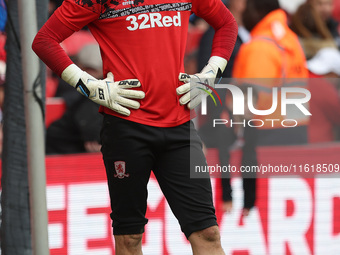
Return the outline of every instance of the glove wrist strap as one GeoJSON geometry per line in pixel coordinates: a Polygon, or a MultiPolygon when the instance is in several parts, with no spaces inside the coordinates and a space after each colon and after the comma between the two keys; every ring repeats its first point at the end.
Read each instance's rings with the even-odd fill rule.
{"type": "Polygon", "coordinates": [[[74,64],[72,64],[65,68],[61,75],[61,78],[66,82],[75,88],[77,88],[76,87],[84,72],[78,66],[74,64]]]}
{"type": "Polygon", "coordinates": [[[209,64],[213,66],[213,68],[219,68],[221,71],[223,73],[226,67],[228,62],[227,61],[227,60],[221,57],[215,56],[213,56],[209,59],[208,64],[209,64]]]}

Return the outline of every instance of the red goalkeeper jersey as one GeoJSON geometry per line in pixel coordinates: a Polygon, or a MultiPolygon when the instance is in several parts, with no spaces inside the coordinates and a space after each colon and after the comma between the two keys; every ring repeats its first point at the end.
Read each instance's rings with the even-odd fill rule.
{"type": "MultiPolygon", "coordinates": [[[[123,116],[107,108],[100,106],[100,111],[136,122],[152,126],[167,127],[180,125],[190,119],[190,112],[186,106],[180,105],[176,89],[180,84],[178,77],[180,72],[184,72],[183,60],[185,51],[189,18],[192,12],[203,18],[215,27],[216,31],[220,33],[215,36],[212,55],[219,56],[229,59],[236,38],[237,28],[233,17],[220,0],[160,0],[65,0],[60,8],[55,11],[55,17],[70,30],[77,31],[87,25],[100,46],[103,65],[104,77],[109,72],[113,72],[115,80],[137,78],[143,84],[139,90],[145,91],[145,98],[140,101],[140,108],[136,110],[132,109],[129,117],[123,116]]],[[[70,64],[69,59],[58,59],[59,63],[54,63],[50,60],[46,62],[42,56],[48,52],[36,52],[53,70],[60,74],[70,64]]],[[[58,34],[58,27],[50,21],[49,26],[49,33],[58,34]]],[[[45,56],[46,59],[52,56],[45,56]]]]}

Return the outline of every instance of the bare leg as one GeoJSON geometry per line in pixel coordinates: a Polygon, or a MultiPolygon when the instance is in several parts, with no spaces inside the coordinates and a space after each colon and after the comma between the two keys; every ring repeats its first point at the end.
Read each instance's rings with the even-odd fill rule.
{"type": "Polygon", "coordinates": [[[116,255],[142,255],[142,234],[137,234],[133,235],[116,235],[114,236],[115,240],[115,247],[116,255]]]}
{"type": "Polygon", "coordinates": [[[244,215],[242,216],[249,216],[250,210],[249,208],[243,208],[242,214],[244,215]]]}
{"type": "Polygon", "coordinates": [[[189,237],[189,241],[190,241],[193,252],[194,255],[225,255],[225,254],[221,246],[219,230],[217,226],[213,226],[203,230],[192,233],[189,237]]]}
{"type": "Polygon", "coordinates": [[[232,201],[224,201],[223,204],[223,212],[228,213],[228,214],[232,212],[232,201]]]}

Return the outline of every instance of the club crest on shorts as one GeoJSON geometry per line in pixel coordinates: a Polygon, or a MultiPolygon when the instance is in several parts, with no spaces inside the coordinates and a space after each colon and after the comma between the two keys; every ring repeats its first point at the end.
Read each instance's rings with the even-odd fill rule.
{"type": "Polygon", "coordinates": [[[116,174],[114,174],[114,177],[119,177],[117,178],[121,179],[125,177],[129,177],[129,174],[126,174],[125,161],[118,161],[114,162],[114,163],[116,174]]]}

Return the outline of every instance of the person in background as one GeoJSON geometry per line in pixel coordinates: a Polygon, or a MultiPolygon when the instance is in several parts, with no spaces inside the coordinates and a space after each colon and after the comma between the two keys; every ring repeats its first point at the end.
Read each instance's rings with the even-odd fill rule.
{"type": "MultiPolygon", "coordinates": [[[[241,161],[241,166],[248,167],[257,166],[258,164],[256,148],[257,140],[257,129],[249,126],[248,125],[226,125],[229,136],[226,136],[224,147],[219,149],[224,153],[220,153],[220,161],[222,165],[228,166],[230,162],[230,150],[241,150],[242,154],[241,161]]],[[[258,100],[258,94],[255,87],[249,84],[239,84],[239,87],[242,91],[245,97],[244,106],[245,111],[244,115],[233,115],[233,98],[230,93],[227,94],[226,99],[226,106],[221,114],[221,119],[228,120],[229,124],[231,123],[231,119],[235,123],[240,123],[247,122],[255,116],[248,110],[248,88],[252,87],[252,101],[255,107],[258,100]]],[[[256,205],[256,187],[257,189],[256,173],[242,173],[243,183],[243,203],[242,216],[248,216],[251,210],[256,205]]],[[[222,188],[223,210],[228,213],[232,211],[233,200],[230,174],[226,173],[221,174],[222,188]]]]}
{"type": "Polygon", "coordinates": [[[64,0],[49,0],[48,9],[48,13],[50,17],[58,7],[61,6],[61,5],[63,1],[64,0]]]}
{"type": "Polygon", "coordinates": [[[337,83],[340,77],[340,54],[339,50],[332,48],[323,48],[311,59],[308,62],[308,68],[310,72],[310,77],[308,85],[312,96],[310,102],[310,110],[312,114],[308,128],[308,132],[309,142],[312,143],[331,142],[335,140],[335,135],[336,129],[339,129],[340,125],[340,94],[335,87],[335,83],[337,83]]]}
{"type": "Polygon", "coordinates": [[[339,23],[333,18],[334,4],[334,0],[308,0],[319,14],[323,21],[325,22],[328,29],[335,40],[339,49],[340,46],[339,25],[339,23]]]}
{"type": "MultiPolygon", "coordinates": [[[[99,152],[101,147],[99,143],[100,139],[100,128],[102,121],[102,116],[98,112],[98,105],[84,97],[63,81],[61,79],[56,95],[64,99],[67,107],[66,111],[62,117],[54,122],[48,127],[46,135],[46,154],[67,154],[74,153],[99,152]]],[[[102,70],[102,62],[99,47],[97,44],[88,44],[83,47],[76,56],[76,63],[87,72],[97,79],[101,79],[103,77],[102,70]]]]}
{"type": "MultiPolygon", "coordinates": [[[[283,87],[290,77],[297,79],[301,82],[308,78],[308,71],[306,67],[306,59],[303,51],[297,36],[288,26],[286,13],[280,7],[278,0],[248,0],[246,8],[243,14],[243,23],[246,29],[250,31],[251,35],[251,40],[247,43],[242,45],[234,63],[233,73],[233,77],[241,80],[245,80],[255,85],[259,94],[257,106],[257,110],[268,110],[272,105],[272,89],[275,87],[283,87]]],[[[257,115],[253,118],[263,120],[264,125],[258,128],[258,145],[284,145],[303,144],[307,143],[307,132],[308,116],[300,114],[295,118],[295,112],[288,111],[286,116],[281,115],[280,107],[276,107],[278,109],[271,114],[263,116],[257,115]],[[298,126],[294,127],[286,128],[281,125],[281,121],[292,118],[290,114],[294,116],[293,118],[298,122],[298,126]],[[273,123],[265,119],[275,119],[280,120],[273,123]]],[[[278,91],[278,98],[282,95],[278,91]]],[[[303,82],[300,86],[306,86],[303,82]]]]}
{"type": "MultiPolygon", "coordinates": [[[[338,22],[340,22],[340,1],[338,0],[336,0],[333,2],[334,6],[333,13],[332,15],[334,19],[338,22]]],[[[338,28],[339,33],[340,32],[340,28],[338,28]]]]}
{"type": "Polygon", "coordinates": [[[5,1],[6,0],[0,0],[0,33],[4,32],[5,30],[6,23],[7,21],[7,7],[5,1]]]}
{"type": "Polygon", "coordinates": [[[0,155],[2,154],[2,150],[3,130],[3,109],[4,97],[5,93],[4,93],[6,77],[6,58],[7,60],[5,48],[6,37],[5,33],[0,33],[0,155]]]}
{"type": "Polygon", "coordinates": [[[325,47],[330,47],[337,48],[336,42],[332,34],[327,25],[325,18],[321,16],[321,14],[312,2],[312,0],[301,5],[298,9],[293,15],[291,19],[291,23],[290,27],[299,37],[300,42],[303,48],[306,58],[309,59],[313,57],[319,50],[325,47]]]}
{"type": "MultiPolygon", "coordinates": [[[[3,110],[4,96],[5,92],[4,94],[6,73],[6,62],[0,59],[0,157],[2,153],[3,129],[3,110]]],[[[0,50],[1,53],[1,48],[0,50]]],[[[1,44],[0,46],[1,47],[1,44]]]]}
{"type": "MultiPolygon", "coordinates": [[[[255,143],[251,142],[255,138],[253,133],[248,131],[255,131],[248,128],[237,130],[235,128],[219,125],[212,128],[211,119],[228,119],[233,118],[230,107],[216,106],[212,106],[212,101],[208,99],[208,107],[213,110],[209,113],[208,120],[199,128],[199,133],[204,143],[207,148],[217,148],[219,155],[219,161],[221,165],[225,166],[229,165],[230,159],[230,150],[235,148],[235,142],[242,140],[242,145],[237,148],[242,150],[242,164],[257,165],[255,149],[250,147],[255,143]],[[246,161],[251,158],[251,163],[246,161]]],[[[221,76],[224,78],[231,78],[235,59],[242,44],[250,40],[250,34],[243,25],[242,15],[246,7],[247,0],[228,0],[226,5],[234,16],[239,28],[236,43],[227,67],[221,76]]],[[[245,216],[249,215],[250,210],[254,207],[256,198],[256,179],[252,178],[243,178],[244,199],[243,214],[245,216]]],[[[200,69],[209,58],[209,53],[211,49],[215,31],[211,26],[202,37],[200,43],[198,58],[198,69],[200,69]]],[[[221,176],[222,191],[223,207],[223,211],[229,213],[232,211],[232,191],[230,175],[224,172],[221,176]]],[[[226,90],[218,90],[221,100],[230,106],[230,96],[227,100],[226,90]]]]}

